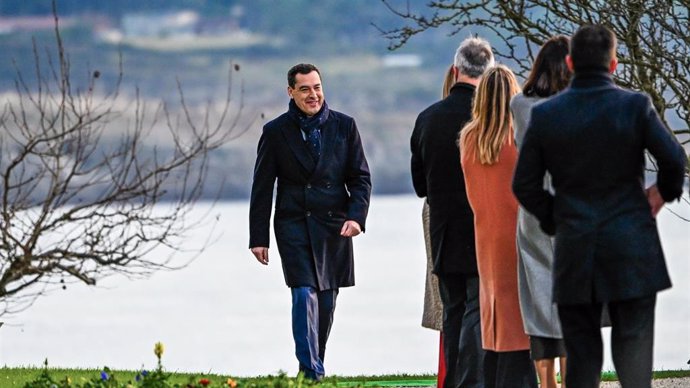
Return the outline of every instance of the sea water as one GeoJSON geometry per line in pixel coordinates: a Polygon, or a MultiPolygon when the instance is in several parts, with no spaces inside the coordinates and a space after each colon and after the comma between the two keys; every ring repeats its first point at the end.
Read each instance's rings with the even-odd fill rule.
{"type": "MultiPolygon", "coordinates": [[[[5,324],[0,330],[0,365],[15,366],[40,365],[46,357],[50,365],[57,367],[84,368],[150,369],[156,366],[153,348],[155,342],[164,342],[163,366],[170,371],[210,372],[244,376],[272,374],[282,370],[292,374],[297,372],[290,326],[290,293],[284,282],[278,252],[272,242],[268,267],[258,264],[248,249],[248,203],[242,201],[216,204],[210,211],[212,221],[188,235],[181,245],[190,251],[203,245],[211,237],[212,244],[182,270],[158,272],[148,279],[134,281],[118,277],[106,279],[96,287],[72,285],[39,298],[31,308],[16,315],[1,317],[5,324]]],[[[439,333],[420,326],[426,265],[421,220],[422,200],[410,195],[372,197],[366,233],[355,238],[356,287],[341,289],[325,362],[327,374],[349,375],[403,373],[433,373],[437,370],[439,333]]],[[[684,369],[690,356],[690,223],[672,214],[671,209],[687,217],[690,206],[685,203],[670,206],[659,214],[659,227],[674,287],[658,295],[654,368],[658,369],[684,369]]],[[[613,370],[608,349],[609,330],[605,329],[606,358],[604,369],[613,370]]],[[[190,261],[193,252],[181,252],[175,257],[178,263],[190,261]]],[[[210,205],[201,203],[191,217],[209,212],[210,205]]],[[[164,257],[169,252],[158,250],[150,254],[164,257]]]]}

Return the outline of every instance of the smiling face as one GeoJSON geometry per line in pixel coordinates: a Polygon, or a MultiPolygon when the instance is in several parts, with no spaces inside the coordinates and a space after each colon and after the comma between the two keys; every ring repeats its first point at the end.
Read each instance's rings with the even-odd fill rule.
{"type": "Polygon", "coordinates": [[[315,70],[307,74],[296,74],[295,79],[295,86],[293,87],[288,86],[288,94],[295,102],[298,108],[308,116],[312,116],[319,112],[323,105],[324,99],[320,76],[315,70]]]}

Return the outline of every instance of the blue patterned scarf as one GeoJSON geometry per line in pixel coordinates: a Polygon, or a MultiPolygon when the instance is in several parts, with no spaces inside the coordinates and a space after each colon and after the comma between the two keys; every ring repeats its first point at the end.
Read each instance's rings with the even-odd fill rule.
{"type": "Polygon", "coordinates": [[[329,109],[327,103],[324,101],[321,109],[314,115],[310,117],[299,109],[293,99],[290,99],[288,112],[291,117],[299,126],[306,136],[306,140],[311,155],[315,161],[318,161],[321,151],[321,128],[326,121],[329,115],[329,109]]]}

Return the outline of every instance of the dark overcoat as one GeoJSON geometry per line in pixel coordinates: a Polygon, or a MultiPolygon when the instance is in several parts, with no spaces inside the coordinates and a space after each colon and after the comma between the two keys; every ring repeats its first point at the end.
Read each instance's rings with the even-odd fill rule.
{"type": "Polygon", "coordinates": [[[269,228],[274,187],[277,179],[277,189],[274,222],[274,230],[286,283],[289,287],[310,286],[322,290],[345,287],[354,285],[354,271],[352,238],[339,236],[345,220],[355,220],[364,231],[368,211],[371,189],[370,174],[355,121],[347,115],[331,110],[322,128],[322,153],[317,163],[312,158],[297,123],[286,113],[266,124],[259,142],[250,203],[250,247],[269,247],[269,228]]]}
{"type": "Polygon", "coordinates": [[[457,142],[461,128],[471,119],[471,109],[475,86],[464,83],[457,83],[446,98],[430,106],[419,114],[410,140],[411,152],[411,169],[412,181],[416,194],[420,197],[426,197],[429,204],[429,227],[434,267],[433,272],[439,275],[448,274],[477,274],[477,267],[475,253],[474,217],[467,198],[457,142]]]}
{"type": "Polygon", "coordinates": [[[645,149],[655,158],[658,166],[657,185],[664,200],[672,201],[681,195],[687,160],[684,151],[674,136],[661,121],[648,96],[617,87],[606,71],[593,71],[577,74],[568,89],[547,101],[534,107],[521,150],[513,181],[514,193],[524,208],[537,217],[543,230],[555,236],[554,283],[554,302],[561,304],[584,304],[632,299],[649,296],[671,286],[655,220],[651,213],[644,186],[645,149]],[[543,189],[543,178],[546,171],[551,173],[555,196],[543,189]]]}

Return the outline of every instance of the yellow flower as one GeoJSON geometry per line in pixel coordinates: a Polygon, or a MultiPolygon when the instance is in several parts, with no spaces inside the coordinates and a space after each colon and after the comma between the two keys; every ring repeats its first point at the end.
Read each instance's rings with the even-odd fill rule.
{"type": "Polygon", "coordinates": [[[237,386],[237,382],[234,380],[228,377],[227,384],[230,388],[236,388],[237,386]]]}
{"type": "Polygon", "coordinates": [[[154,347],[154,354],[160,359],[162,356],[164,352],[164,346],[161,342],[157,342],[154,347]]]}

